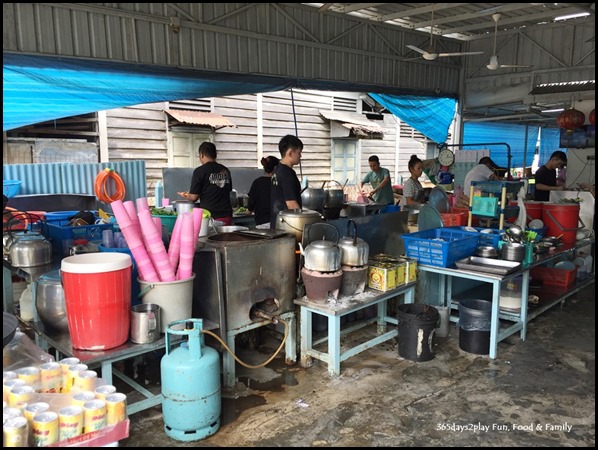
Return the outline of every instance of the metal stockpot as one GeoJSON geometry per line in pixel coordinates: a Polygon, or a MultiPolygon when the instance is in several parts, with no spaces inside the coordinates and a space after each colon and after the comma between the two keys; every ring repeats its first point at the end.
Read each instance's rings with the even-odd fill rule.
{"type": "Polygon", "coordinates": [[[15,267],[30,267],[41,266],[52,262],[52,245],[45,237],[38,234],[31,234],[20,237],[11,244],[9,251],[11,265],[15,267]]]}
{"type": "Polygon", "coordinates": [[[344,198],[344,192],[340,183],[335,180],[331,180],[323,183],[322,187],[325,192],[325,199],[324,208],[337,208],[343,206],[344,198]],[[337,189],[326,187],[326,185],[331,182],[338,184],[339,188],[337,189]]]}
{"type": "Polygon", "coordinates": [[[306,269],[323,272],[337,272],[341,267],[341,251],[336,242],[324,240],[319,240],[307,245],[305,249],[300,245],[301,252],[304,257],[304,266],[306,269]]]}
{"type": "Polygon", "coordinates": [[[284,231],[292,234],[296,237],[296,242],[300,243],[303,237],[303,233],[305,225],[320,222],[323,220],[321,215],[316,211],[305,209],[293,209],[289,210],[279,211],[276,222],[275,229],[284,231]]]}
{"type": "Polygon", "coordinates": [[[64,290],[61,281],[59,270],[54,270],[45,274],[40,277],[37,285],[36,292],[35,305],[39,318],[45,327],[62,332],[68,332],[68,321],[65,302],[64,290]]]}
{"type": "Polygon", "coordinates": [[[348,235],[339,240],[339,245],[341,252],[341,264],[348,266],[363,266],[367,264],[369,253],[369,244],[362,239],[357,237],[357,228],[356,223],[352,220],[347,221],[347,229],[346,234],[348,235]],[[351,223],[353,226],[353,234],[351,238],[350,234],[350,229],[351,223]]]}
{"type": "Polygon", "coordinates": [[[190,201],[184,200],[177,200],[172,202],[172,203],[177,214],[181,214],[187,212],[192,212],[194,207],[194,203],[190,201]]]}

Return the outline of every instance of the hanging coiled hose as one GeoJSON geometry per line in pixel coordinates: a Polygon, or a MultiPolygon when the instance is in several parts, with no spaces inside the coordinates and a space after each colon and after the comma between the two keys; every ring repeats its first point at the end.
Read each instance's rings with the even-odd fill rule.
{"type": "Polygon", "coordinates": [[[122,179],[113,169],[106,168],[97,175],[95,181],[94,188],[96,196],[99,200],[105,203],[110,203],[117,200],[124,200],[126,193],[125,185],[122,179]],[[115,184],[115,191],[111,196],[108,191],[108,182],[111,178],[115,184]]]}

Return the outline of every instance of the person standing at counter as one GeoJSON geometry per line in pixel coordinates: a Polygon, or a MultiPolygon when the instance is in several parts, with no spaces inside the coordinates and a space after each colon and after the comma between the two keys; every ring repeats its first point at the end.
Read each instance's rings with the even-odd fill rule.
{"type": "Polygon", "coordinates": [[[425,203],[425,196],[424,189],[419,179],[423,172],[423,162],[416,155],[412,155],[408,163],[408,168],[411,175],[403,184],[403,194],[407,205],[417,205],[425,203]]]}
{"type": "Polygon", "coordinates": [[[193,202],[200,200],[199,207],[210,212],[212,217],[216,220],[222,221],[226,225],[232,225],[232,207],[230,198],[230,194],[232,190],[232,177],[229,169],[216,161],[217,156],[217,152],[215,144],[208,142],[203,142],[199,147],[199,158],[201,165],[194,170],[189,191],[185,192],[178,192],[179,195],[193,202]]]}
{"type": "Polygon", "coordinates": [[[272,178],[273,173],[280,160],[274,156],[269,156],[261,159],[261,164],[264,169],[264,174],[254,180],[248,193],[249,200],[248,211],[255,213],[255,220],[257,227],[262,228],[264,224],[269,226],[270,222],[271,204],[272,178]]]}
{"type": "Polygon", "coordinates": [[[389,170],[381,167],[378,156],[373,155],[368,158],[370,170],[364,177],[358,185],[358,189],[362,192],[363,184],[370,183],[373,189],[367,196],[376,202],[379,203],[394,205],[394,199],[389,170]]]}
{"type": "Polygon", "coordinates": [[[565,184],[557,185],[557,169],[561,169],[565,167],[567,163],[567,155],[562,151],[554,151],[551,155],[549,160],[535,172],[535,201],[549,201],[550,195],[550,191],[555,190],[565,190],[565,184]]]}
{"type": "Polygon", "coordinates": [[[302,154],[303,144],[301,140],[295,136],[291,135],[285,135],[279,142],[279,149],[281,156],[280,162],[274,171],[271,180],[271,205],[270,228],[274,230],[278,213],[288,209],[299,209],[302,207],[301,194],[301,186],[296,173],[293,168],[295,165],[299,164],[302,154]]]}

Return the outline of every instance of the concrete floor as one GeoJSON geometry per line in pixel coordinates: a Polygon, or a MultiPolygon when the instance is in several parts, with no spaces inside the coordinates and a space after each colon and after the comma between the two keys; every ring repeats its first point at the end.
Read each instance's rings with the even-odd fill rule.
{"type": "MultiPolygon", "coordinates": [[[[494,360],[462,351],[458,343],[458,329],[451,323],[448,338],[435,338],[435,358],[427,362],[415,362],[399,357],[396,342],[390,341],[351,358],[341,364],[341,376],[332,380],[323,363],[317,361],[311,368],[285,367],[282,358],[277,358],[265,368],[250,370],[237,365],[238,384],[233,388],[223,389],[221,427],[212,437],[188,443],[173,440],[166,436],[160,406],[132,415],[129,438],[120,442],[120,446],[221,447],[235,446],[254,447],[426,446],[544,446],[595,447],[595,290],[593,284],[566,301],[564,309],[557,306],[530,322],[526,341],[520,341],[517,334],[498,344],[498,358],[494,360]]],[[[270,356],[278,343],[266,338],[258,351],[243,350],[237,353],[247,363],[258,364],[270,356]]],[[[159,390],[157,383],[151,389],[159,390]]]]}

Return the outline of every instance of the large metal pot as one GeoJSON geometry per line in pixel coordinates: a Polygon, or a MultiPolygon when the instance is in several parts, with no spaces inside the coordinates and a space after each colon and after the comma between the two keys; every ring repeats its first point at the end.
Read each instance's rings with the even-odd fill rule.
{"type": "Polygon", "coordinates": [[[346,234],[348,235],[339,240],[339,245],[341,252],[341,264],[344,266],[363,266],[367,264],[369,253],[369,244],[362,239],[357,237],[357,228],[356,223],[352,220],[347,221],[347,229],[346,234]],[[353,226],[353,236],[350,235],[350,229],[351,223],[353,226]]]}
{"type": "Polygon", "coordinates": [[[341,184],[335,180],[331,180],[323,183],[322,187],[325,191],[325,201],[324,208],[335,208],[342,207],[344,200],[344,192],[341,184]],[[333,188],[325,186],[331,182],[336,183],[340,188],[333,188]]]}
{"type": "Polygon", "coordinates": [[[36,294],[35,305],[39,318],[46,328],[62,332],[68,332],[68,321],[65,303],[64,290],[61,281],[59,270],[54,270],[43,275],[39,278],[36,290],[36,294]]]}
{"type": "Polygon", "coordinates": [[[324,272],[337,272],[341,267],[341,251],[336,242],[324,240],[319,240],[307,245],[305,249],[300,245],[301,252],[304,257],[304,267],[309,270],[324,272]]]}
{"type": "Polygon", "coordinates": [[[280,211],[277,216],[275,229],[284,231],[294,235],[297,243],[301,243],[303,236],[304,226],[306,225],[323,221],[321,214],[316,211],[307,209],[291,209],[289,210],[280,211]]]}
{"type": "Polygon", "coordinates": [[[9,251],[9,255],[12,266],[21,268],[41,266],[52,262],[52,245],[44,236],[32,233],[28,235],[22,236],[12,242],[9,251]]]}
{"type": "Polygon", "coordinates": [[[310,187],[304,189],[301,193],[302,207],[311,210],[323,210],[326,200],[326,191],[322,188],[308,188],[310,187]]]}
{"type": "Polygon", "coordinates": [[[190,201],[186,200],[177,200],[172,202],[172,204],[177,214],[180,214],[188,212],[192,212],[194,207],[194,203],[190,201]]]}

